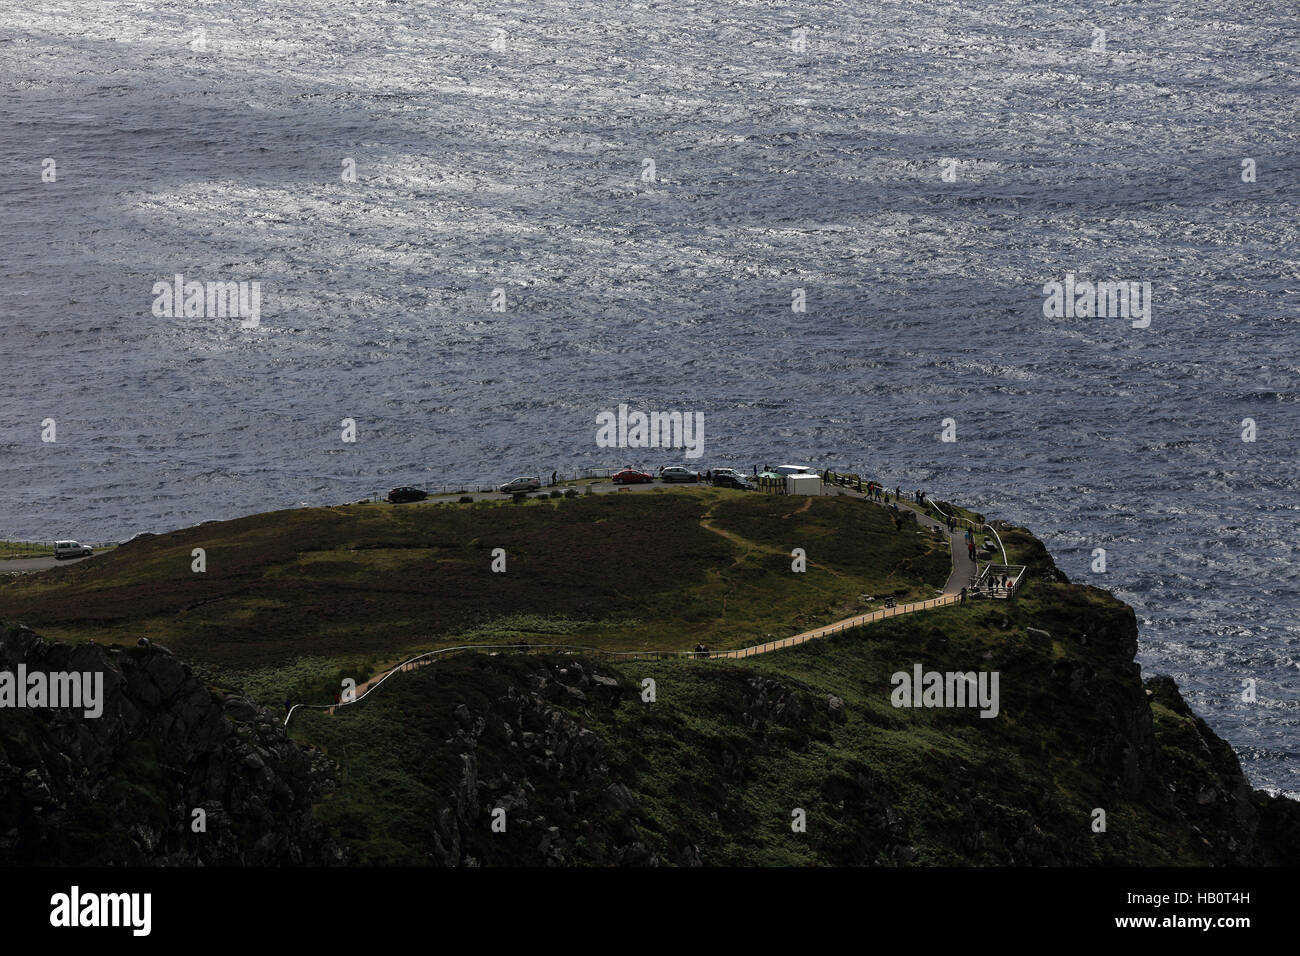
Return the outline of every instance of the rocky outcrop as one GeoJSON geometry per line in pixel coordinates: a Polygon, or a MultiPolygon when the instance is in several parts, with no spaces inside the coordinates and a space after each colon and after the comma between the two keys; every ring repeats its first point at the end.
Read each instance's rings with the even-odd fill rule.
{"type": "Polygon", "coordinates": [[[19,625],[0,631],[0,671],[84,672],[103,674],[102,715],[90,718],[79,708],[5,710],[0,730],[0,864],[223,865],[329,864],[343,862],[343,853],[311,819],[311,804],[332,786],[333,763],[289,739],[273,714],[242,697],[221,695],[196,678],[187,665],[161,646],[127,648],[50,642],[19,625]]]}
{"type": "Polygon", "coordinates": [[[459,772],[434,818],[430,863],[443,866],[475,866],[492,861],[504,842],[512,864],[560,866],[576,863],[655,866],[661,861],[636,836],[636,821],[644,812],[627,784],[610,779],[605,742],[560,705],[611,709],[635,693],[614,675],[598,672],[593,664],[573,659],[531,659],[517,673],[523,683],[493,679],[499,676],[481,668],[474,690],[491,690],[489,696],[477,695],[475,708],[464,701],[449,707],[454,729],[438,750],[453,753],[459,772]]]}
{"type": "MultiPolygon", "coordinates": [[[[401,712],[420,705],[452,718],[452,752],[434,758],[459,770],[438,811],[432,863],[443,865],[725,865],[777,860],[843,865],[985,864],[1058,866],[1161,862],[1230,865],[1295,864],[1300,847],[1300,804],[1251,790],[1230,747],[1192,713],[1167,677],[1142,682],[1135,662],[1137,625],[1131,609],[1088,588],[1060,584],[1048,625],[1032,638],[1025,623],[988,622],[1011,642],[1004,651],[1022,670],[1007,676],[1031,695],[1016,704],[1028,727],[997,732],[974,719],[978,734],[951,748],[947,734],[963,734],[961,723],[919,724],[913,714],[870,715],[825,690],[724,662],[668,672],[656,705],[644,706],[627,678],[593,660],[545,658],[447,661],[443,681],[392,689],[407,697],[401,712]],[[860,746],[881,728],[910,735],[913,726],[925,734],[883,762],[860,746]],[[490,830],[492,811],[503,810],[516,837],[508,852],[490,830]],[[793,836],[788,815],[800,807],[811,821],[807,835],[793,836]],[[1104,833],[1092,829],[1094,807],[1112,815],[1104,833]],[[1057,741],[1037,759],[1039,737],[1057,741]]],[[[938,654],[950,639],[918,619],[902,644],[916,653],[918,639],[938,654]]],[[[857,667],[851,637],[835,660],[840,681],[857,667]]],[[[1017,610],[989,608],[998,620],[1017,610]]]]}
{"type": "Polygon", "coordinates": [[[1216,864],[1235,865],[1258,863],[1293,866],[1300,864],[1300,803],[1252,790],[1235,753],[1185,702],[1172,678],[1162,675],[1144,682],[1158,734],[1158,748],[1152,759],[1154,774],[1168,795],[1171,812],[1216,864]]]}

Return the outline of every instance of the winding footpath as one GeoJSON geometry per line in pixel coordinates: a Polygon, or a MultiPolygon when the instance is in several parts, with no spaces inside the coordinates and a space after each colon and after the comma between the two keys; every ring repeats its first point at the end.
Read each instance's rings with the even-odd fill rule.
{"type": "MultiPolygon", "coordinates": [[[[950,574],[940,597],[885,608],[848,618],[785,638],[730,651],[710,652],[709,660],[746,658],[795,646],[887,618],[960,603],[962,590],[972,584],[978,574],[978,563],[970,558],[964,543],[964,529],[948,532],[947,525],[915,511],[918,527],[940,529],[947,538],[952,562],[950,574]]],[[[441,656],[464,651],[517,652],[552,650],[590,654],[622,659],[701,658],[695,651],[665,651],[617,652],[578,645],[513,643],[509,644],[477,644],[437,649],[400,662],[358,686],[352,699],[331,705],[293,704],[283,722],[287,726],[294,712],[301,708],[334,712],[336,708],[357,703],[395,674],[425,666],[441,656]]],[[[855,490],[824,484],[823,496],[841,495],[867,501],[879,507],[888,507],[855,490]]],[[[732,534],[708,528],[737,543],[752,544],[732,534]]]]}

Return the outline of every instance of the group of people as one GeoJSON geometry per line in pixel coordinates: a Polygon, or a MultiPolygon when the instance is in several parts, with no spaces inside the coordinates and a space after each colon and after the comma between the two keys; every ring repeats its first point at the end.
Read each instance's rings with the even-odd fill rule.
{"type": "MultiPolygon", "coordinates": [[[[867,485],[865,493],[869,500],[873,500],[885,504],[890,504],[890,497],[887,491],[878,482],[871,482],[867,485]]],[[[860,486],[858,490],[862,490],[860,486]]]]}
{"type": "Polygon", "coordinates": [[[703,658],[709,658],[709,649],[702,643],[697,643],[694,650],[696,657],[703,658]]]}

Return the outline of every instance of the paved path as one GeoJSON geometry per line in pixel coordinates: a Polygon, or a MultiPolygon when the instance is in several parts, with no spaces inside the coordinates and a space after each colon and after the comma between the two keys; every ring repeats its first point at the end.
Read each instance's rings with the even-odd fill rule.
{"type": "Polygon", "coordinates": [[[86,557],[66,559],[57,559],[51,555],[47,557],[15,559],[0,561],[0,573],[12,573],[36,571],[69,564],[73,564],[86,559],[86,557]]]}
{"type": "MultiPolygon", "coordinates": [[[[947,536],[952,559],[950,575],[944,587],[944,594],[959,594],[963,587],[969,586],[978,575],[978,563],[970,558],[965,542],[964,529],[959,527],[953,532],[948,532],[946,524],[931,518],[914,509],[906,508],[915,514],[919,527],[937,527],[947,536]]],[[[867,501],[879,507],[887,508],[892,512],[892,507],[869,498],[864,494],[848,488],[829,485],[823,486],[828,492],[867,501]]],[[[903,511],[905,506],[900,506],[899,511],[903,511]]]]}

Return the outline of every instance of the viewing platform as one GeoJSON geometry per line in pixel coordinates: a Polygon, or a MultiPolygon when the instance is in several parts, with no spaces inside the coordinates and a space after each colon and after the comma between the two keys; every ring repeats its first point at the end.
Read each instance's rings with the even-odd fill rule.
{"type": "Polygon", "coordinates": [[[989,564],[983,568],[972,587],[972,596],[1000,599],[1010,599],[1024,579],[1026,567],[1022,566],[998,564],[989,564]]]}

